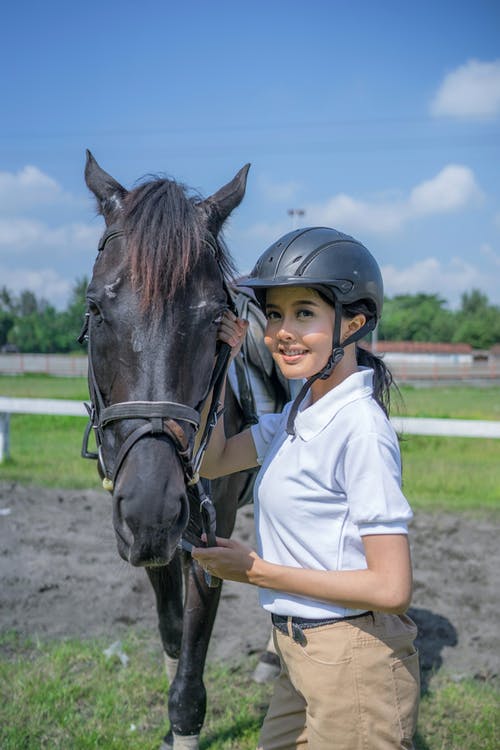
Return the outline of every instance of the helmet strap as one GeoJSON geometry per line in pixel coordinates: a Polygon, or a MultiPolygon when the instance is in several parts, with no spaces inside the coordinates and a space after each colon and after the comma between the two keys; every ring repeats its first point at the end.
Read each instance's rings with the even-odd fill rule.
{"type": "Polygon", "coordinates": [[[375,316],[368,320],[354,333],[341,343],[342,304],[336,299],[334,305],[335,311],[335,315],[332,346],[332,351],[325,366],[317,373],[310,377],[304,384],[294,400],[287,419],[286,430],[288,435],[295,436],[295,428],[294,423],[301,403],[314,382],[318,379],[327,379],[344,356],[344,351],[346,346],[357,341],[365,336],[375,328],[377,321],[375,316]]]}
{"type": "Polygon", "coordinates": [[[340,344],[341,331],[342,309],[341,303],[335,300],[334,306],[335,310],[335,314],[333,332],[332,351],[324,367],[318,372],[309,378],[304,384],[294,400],[287,421],[286,430],[289,435],[295,436],[295,428],[294,424],[299,408],[300,404],[311,387],[314,382],[319,379],[327,379],[344,356],[344,350],[345,342],[340,344]]]}

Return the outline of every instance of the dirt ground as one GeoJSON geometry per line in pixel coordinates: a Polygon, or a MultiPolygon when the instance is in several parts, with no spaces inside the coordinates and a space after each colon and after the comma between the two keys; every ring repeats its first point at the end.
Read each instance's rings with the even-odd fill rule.
{"type": "MultiPolygon", "coordinates": [[[[156,617],[153,593],[144,571],[130,567],[118,557],[112,528],[110,498],[102,491],[63,491],[34,488],[0,482],[0,632],[12,630],[31,637],[50,638],[106,636],[111,644],[131,626],[156,637],[156,617]]],[[[500,676],[500,631],[497,618],[499,599],[498,574],[500,563],[498,516],[472,519],[462,515],[434,515],[419,513],[412,524],[410,535],[415,572],[415,590],[411,614],[419,626],[419,645],[425,687],[431,674],[444,670],[458,679],[467,675],[489,680],[500,676]]],[[[269,634],[268,617],[258,606],[256,588],[226,581],[209,652],[209,660],[237,661],[264,648],[269,634]]],[[[239,511],[235,536],[245,541],[253,541],[253,516],[251,506],[239,511]]]]}

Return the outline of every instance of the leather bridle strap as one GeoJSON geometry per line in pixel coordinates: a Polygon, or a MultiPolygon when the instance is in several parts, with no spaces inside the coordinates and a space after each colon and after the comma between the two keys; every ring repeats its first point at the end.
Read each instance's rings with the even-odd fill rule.
{"type": "MultiPolygon", "coordinates": [[[[185,472],[186,458],[189,452],[184,430],[174,420],[180,416],[167,415],[157,416],[156,402],[151,402],[143,405],[152,407],[152,414],[146,415],[147,409],[140,414],[125,414],[106,421],[101,420],[100,426],[104,427],[115,419],[140,418],[150,420],[134,430],[121,445],[114,462],[112,474],[109,478],[114,486],[117,476],[125,458],[133,446],[144,436],[148,434],[159,434],[164,433],[172,440],[177,453],[182,460],[184,470],[185,472]]],[[[179,403],[175,406],[183,407],[179,403]]],[[[122,406],[121,403],[114,406],[122,406]]]]}
{"type": "Polygon", "coordinates": [[[157,419],[161,420],[166,418],[179,419],[189,422],[198,430],[200,419],[200,415],[196,410],[186,405],[175,402],[167,401],[131,401],[117,403],[103,408],[100,418],[100,423],[103,428],[113,421],[132,418],[143,418],[153,420],[157,419]]]}

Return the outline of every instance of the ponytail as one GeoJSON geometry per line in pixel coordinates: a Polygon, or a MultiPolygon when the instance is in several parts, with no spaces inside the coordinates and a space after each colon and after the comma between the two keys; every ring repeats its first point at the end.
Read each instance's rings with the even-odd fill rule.
{"type": "MultiPolygon", "coordinates": [[[[356,344],[356,356],[358,365],[371,368],[374,372],[373,387],[373,397],[387,416],[389,416],[391,400],[391,387],[395,389],[398,395],[400,395],[399,390],[394,380],[391,372],[381,357],[374,354],[367,349],[356,344]]],[[[371,300],[362,300],[343,306],[343,315],[348,318],[352,318],[358,314],[363,314],[368,320],[376,315],[376,311],[371,300]]]]}
{"type": "Polygon", "coordinates": [[[372,353],[363,347],[356,345],[356,356],[358,365],[371,368],[374,372],[373,387],[373,397],[387,416],[389,416],[391,399],[391,387],[393,387],[399,392],[391,372],[385,363],[382,358],[372,353]]]}

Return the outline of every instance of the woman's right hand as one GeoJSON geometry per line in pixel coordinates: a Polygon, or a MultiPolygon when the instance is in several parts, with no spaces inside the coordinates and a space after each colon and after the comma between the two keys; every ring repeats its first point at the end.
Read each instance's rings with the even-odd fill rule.
{"type": "Polygon", "coordinates": [[[239,352],[243,343],[248,327],[248,321],[238,317],[230,310],[226,310],[219,325],[218,334],[218,339],[231,346],[231,351],[230,360],[233,360],[239,352]]]}

